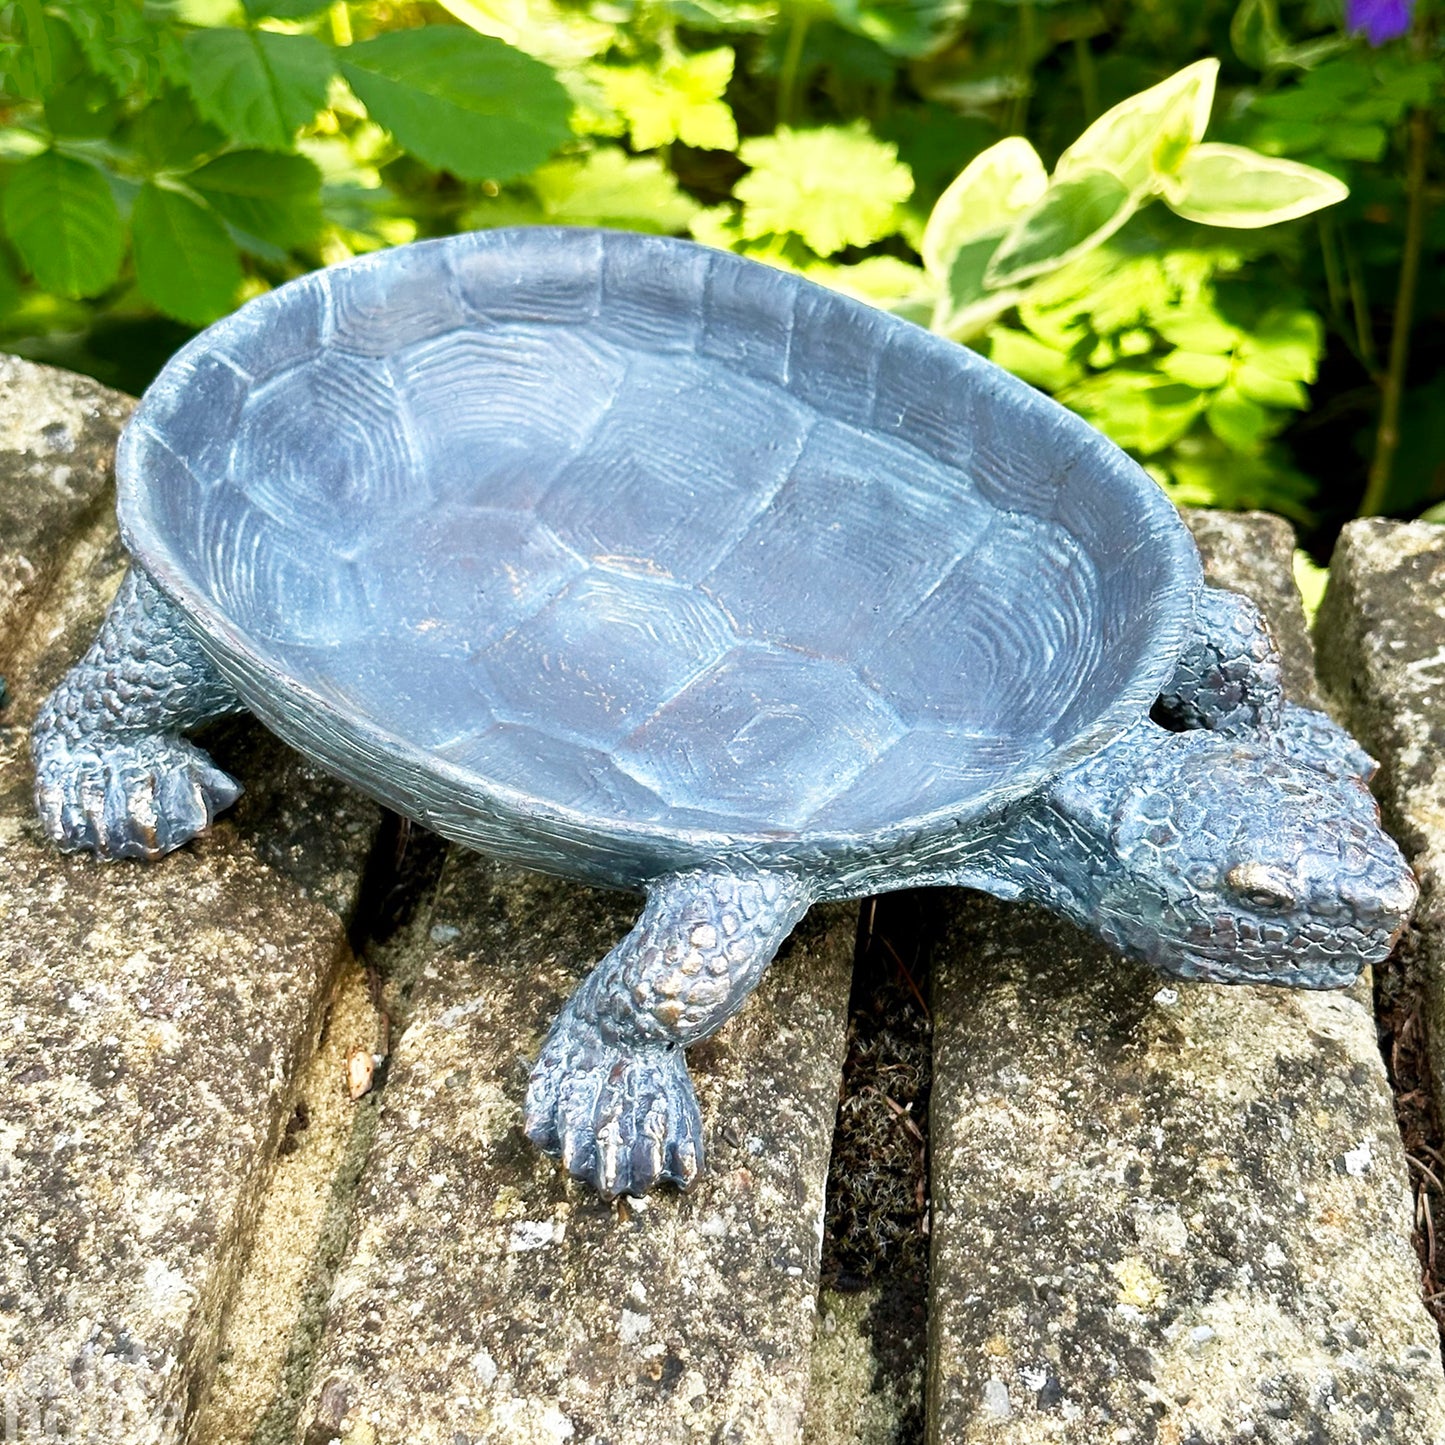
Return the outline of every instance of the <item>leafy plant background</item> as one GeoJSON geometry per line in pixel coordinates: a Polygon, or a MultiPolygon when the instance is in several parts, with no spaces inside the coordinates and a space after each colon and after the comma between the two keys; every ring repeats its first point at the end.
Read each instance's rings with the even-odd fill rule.
{"type": "Polygon", "coordinates": [[[403,0],[12,0],[0,15],[0,347],[88,372],[136,392],[192,331],[299,272],[384,246],[468,228],[535,223],[602,225],[686,235],[804,273],[969,344],[1080,412],[1140,459],[1180,503],[1274,509],[1295,521],[1318,554],[1350,514],[1426,512],[1445,501],[1445,240],[1439,169],[1442,59],[1436,0],[1420,0],[1407,35],[1375,46],[1352,31],[1342,0],[403,0]]]}

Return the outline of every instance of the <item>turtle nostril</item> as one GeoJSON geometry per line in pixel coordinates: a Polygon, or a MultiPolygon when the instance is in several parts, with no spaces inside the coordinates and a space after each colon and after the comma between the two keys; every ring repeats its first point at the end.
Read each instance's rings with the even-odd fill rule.
{"type": "Polygon", "coordinates": [[[1419,885],[1412,872],[1405,870],[1395,880],[1393,889],[1389,892],[1386,905],[1392,916],[1399,918],[1402,924],[1407,921],[1419,900],[1419,885]]]}
{"type": "Polygon", "coordinates": [[[1382,882],[1358,880],[1343,890],[1344,902],[1356,918],[1362,922],[1386,924],[1396,931],[1404,926],[1418,901],[1418,886],[1412,873],[1406,868],[1382,882]]]}

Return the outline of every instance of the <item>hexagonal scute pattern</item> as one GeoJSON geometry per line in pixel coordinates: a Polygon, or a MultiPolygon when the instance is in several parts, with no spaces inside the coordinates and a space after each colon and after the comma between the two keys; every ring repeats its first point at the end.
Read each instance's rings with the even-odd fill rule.
{"type": "Polygon", "coordinates": [[[327,344],[333,348],[379,358],[389,357],[402,348],[463,328],[469,317],[445,248],[418,247],[365,257],[352,264],[321,273],[330,298],[327,344]]]}
{"type": "MultiPolygon", "coordinates": [[[[361,717],[496,786],[595,818],[759,833],[818,828],[860,834],[981,798],[1093,725],[1135,675],[1178,601],[1178,522],[1164,503],[1152,508],[1130,463],[1050,402],[970,353],[784,273],[665,238],[537,228],[424,242],[304,278],[253,302],[184,349],[149,392],[136,422],[146,477],[132,522],[283,673],[333,701],[339,726],[361,717]]],[[[383,765],[358,742],[355,776],[383,765]]]]}
{"type": "Polygon", "coordinates": [[[540,513],[561,539],[582,554],[601,559],[618,558],[681,580],[694,581],[709,570],[785,483],[802,449],[811,416],[777,389],[742,376],[708,371],[696,358],[638,355],[631,358],[624,388],[586,445],[565,467],[540,503],[540,513]]]}
{"type": "Polygon", "coordinates": [[[406,519],[396,530],[368,544],[358,557],[368,611],[375,629],[393,637],[413,637],[435,653],[462,659],[484,650],[539,611],[587,566],[530,514],[497,508],[447,505],[434,512],[406,519]]]}
{"type": "Polygon", "coordinates": [[[860,671],[909,720],[974,732],[1034,738],[1047,736],[1100,658],[1098,577],[1093,563],[1061,525],[1024,515],[999,516],[975,548],[963,557],[896,628],[868,639],[858,650],[860,671]]]}
{"type": "Polygon", "coordinates": [[[368,717],[384,730],[440,755],[486,725],[487,715],[479,707],[475,694],[467,688],[460,661],[431,647],[423,637],[372,632],[343,646],[325,649],[287,644],[283,656],[311,688],[347,712],[368,717]]]}
{"type": "Polygon", "coordinates": [[[668,811],[660,797],[620,770],[609,753],[560,738],[545,725],[536,727],[510,722],[496,722],[438,749],[439,755],[482,776],[522,793],[601,818],[625,818],[635,822],[660,820],[668,811]]]}
{"type": "Polygon", "coordinates": [[[603,338],[554,326],[512,323],[481,331],[455,331],[402,350],[390,364],[417,449],[417,466],[437,498],[468,505],[535,509],[558,472],[590,452],[593,433],[613,416],[622,392],[628,358],[603,338]]]}
{"type": "Polygon", "coordinates": [[[251,636],[272,643],[340,645],[363,639],[371,628],[360,571],[356,564],[299,527],[283,526],[239,499],[229,483],[220,483],[206,495],[196,536],[196,564],[210,594],[234,622],[251,636]]]}
{"type": "Polygon", "coordinates": [[[810,827],[839,832],[869,831],[907,817],[919,816],[963,805],[1005,782],[1021,768],[1039,760],[1052,746],[1046,739],[972,733],[924,724],[905,733],[845,789],[810,818],[810,827]]]}
{"type": "Polygon", "coordinates": [[[228,474],[237,495],[283,528],[294,528],[316,539],[314,543],[342,553],[385,529],[399,516],[423,508],[430,500],[411,433],[386,362],[327,350],[315,358],[281,374],[250,394],[236,424],[228,474]]]}
{"type": "Polygon", "coordinates": [[[696,590],[660,578],[595,567],[571,583],[537,613],[475,659],[473,686],[499,720],[529,724],[589,747],[614,746],[728,649],[734,639],[726,618],[710,600],[696,590]]]}
{"type": "Polygon", "coordinates": [[[912,447],[827,419],[814,426],[800,457],[765,510],[754,513],[745,532],[706,576],[704,586],[735,620],[741,633],[847,660],[894,632],[984,533],[995,513],[960,486],[958,478],[912,447]]]}
{"type": "Polygon", "coordinates": [[[844,664],[757,642],[736,647],[662,707],[615,750],[619,767],[674,806],[702,806],[758,827],[799,828],[848,786],[901,736],[905,727],[895,713],[844,664]]]}

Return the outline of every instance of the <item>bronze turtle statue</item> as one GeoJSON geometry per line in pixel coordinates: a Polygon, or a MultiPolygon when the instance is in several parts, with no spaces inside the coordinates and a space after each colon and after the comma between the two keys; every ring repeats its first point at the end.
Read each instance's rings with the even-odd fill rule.
{"type": "Polygon", "coordinates": [[[1415,885],[1364,784],[1372,764],[1329,719],[1284,702],[1277,651],[1251,602],[1205,586],[1194,544],[1166,496],[1122,451],[1054,402],[966,349],[788,273],[683,241],[579,229],[524,228],[424,241],[305,276],[251,302],[183,347],[147,392],[120,443],[118,517],[134,562],[93,646],[47,701],[32,732],[39,813],[59,844],[114,858],[157,857],[199,833],[240,791],[184,733],[243,708],[332,772],[450,839],[526,866],[646,894],[641,921],[576,990],[546,1040],[526,1097],[527,1134],[608,1196],[694,1180],[703,1162],[702,1126],[682,1052],[737,1011],[810,904],[918,884],[959,884],[1038,902],[1094,930],[1115,948],[1181,978],[1334,987],[1387,955],[1415,900],[1415,885]]]}

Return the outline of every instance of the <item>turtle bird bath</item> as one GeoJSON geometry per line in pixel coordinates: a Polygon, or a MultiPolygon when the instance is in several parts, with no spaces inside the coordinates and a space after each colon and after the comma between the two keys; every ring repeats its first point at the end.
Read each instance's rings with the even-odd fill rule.
{"type": "Polygon", "coordinates": [[[455,841],[530,867],[645,894],[641,920],[581,984],[554,1024],[530,1077],[525,1128],[534,1141],[608,1196],[693,1181],[702,1165],[702,1127],[683,1052],[737,1011],[810,904],[921,884],[955,884],[1042,903],[1177,978],[1335,988],[1387,955],[1415,900],[1415,884],[1364,786],[1373,764],[1331,720],[1283,701],[1278,653],[1251,602],[1204,585],[1196,549],[1170,502],[1132,461],[1078,418],[968,350],[786,273],[679,240],[533,227],[424,241],[306,276],[261,297],[188,343],[146,392],[118,455],[120,528],[134,562],[91,648],[46,702],[32,731],[38,812],[55,841],[110,858],[155,858],[198,834],[240,791],[185,734],[219,715],[245,710],[336,775],[455,841]]]}

